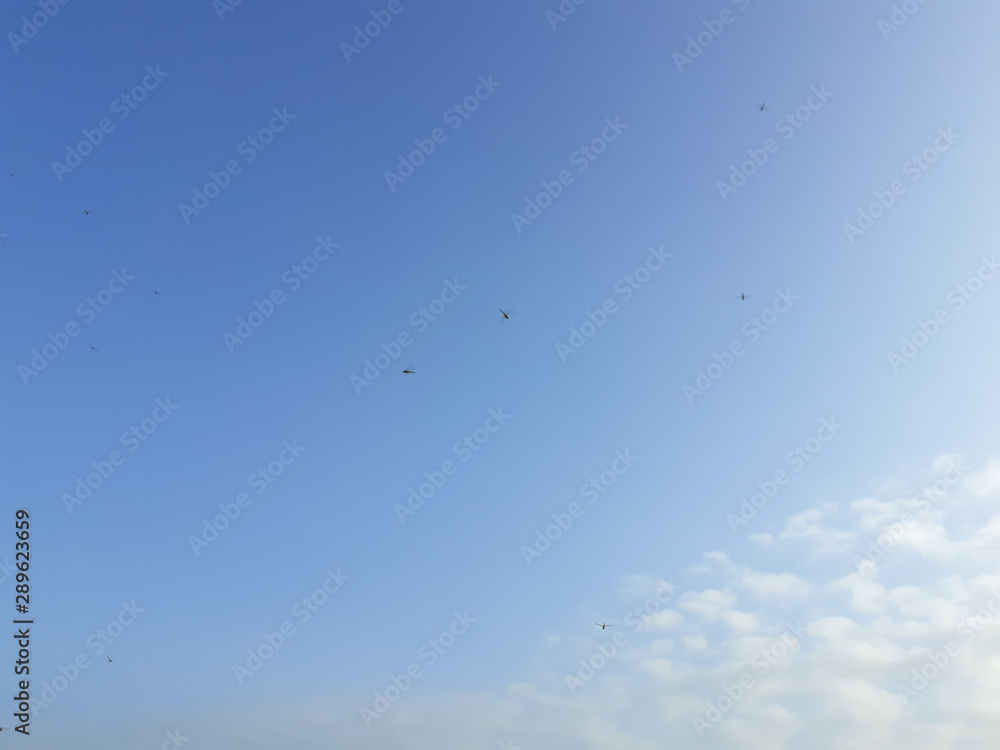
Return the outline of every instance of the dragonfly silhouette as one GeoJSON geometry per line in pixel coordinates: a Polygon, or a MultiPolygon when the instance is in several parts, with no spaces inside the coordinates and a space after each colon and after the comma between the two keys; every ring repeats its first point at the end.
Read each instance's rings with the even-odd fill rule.
{"type": "Polygon", "coordinates": [[[734,298],[743,301],[751,297],[753,295],[744,294],[742,294],[734,298]]]}
{"type": "Polygon", "coordinates": [[[505,324],[509,320],[510,320],[512,315],[515,315],[516,312],[517,311],[509,308],[505,312],[502,308],[498,308],[501,313],[503,317],[501,321],[501,325],[505,324]]]}
{"type": "Polygon", "coordinates": [[[402,371],[405,374],[415,374],[415,370],[413,370],[414,365],[415,364],[411,361],[407,368],[402,371]]]}
{"type": "Polygon", "coordinates": [[[760,111],[764,111],[765,105],[763,102],[760,107],[760,111]]]}
{"type": "Polygon", "coordinates": [[[595,625],[601,627],[603,631],[605,629],[607,628],[605,627],[612,627],[613,625],[605,623],[595,623],[595,625]]]}
{"type": "Polygon", "coordinates": [[[84,211],[86,215],[90,215],[90,212],[88,210],[84,209],[84,211]]]}

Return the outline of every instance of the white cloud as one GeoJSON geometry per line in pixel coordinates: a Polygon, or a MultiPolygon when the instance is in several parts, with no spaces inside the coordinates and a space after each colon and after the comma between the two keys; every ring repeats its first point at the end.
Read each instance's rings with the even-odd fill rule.
{"type": "Polygon", "coordinates": [[[723,613],[722,617],[734,632],[747,634],[757,632],[760,628],[760,624],[756,616],[751,613],[739,611],[731,611],[723,613]]]}
{"type": "Polygon", "coordinates": [[[685,646],[685,647],[692,651],[706,651],[708,647],[707,639],[701,634],[693,636],[686,636],[680,639],[685,646]]]}
{"type": "Polygon", "coordinates": [[[746,572],[742,577],[742,583],[757,599],[765,601],[779,601],[795,599],[801,599],[809,594],[811,587],[808,581],[801,577],[790,573],[768,574],[746,572]]]}
{"type": "Polygon", "coordinates": [[[842,556],[853,544],[857,534],[830,527],[823,527],[819,523],[835,509],[828,506],[811,509],[794,515],[787,519],[784,529],[778,536],[778,541],[791,540],[804,540],[812,544],[814,555],[821,557],[842,556]]]}
{"type": "Polygon", "coordinates": [[[737,597],[733,593],[710,589],[699,592],[688,592],[683,595],[679,604],[679,608],[710,620],[718,619],[727,611],[737,603],[737,597]]]}
{"type": "Polygon", "coordinates": [[[897,503],[884,501],[871,497],[865,497],[852,501],[849,506],[850,511],[861,516],[861,525],[862,529],[869,532],[875,530],[884,524],[894,522],[899,516],[899,509],[897,503]]]}
{"type": "Polygon", "coordinates": [[[980,498],[988,497],[1000,490],[1000,460],[994,460],[983,469],[971,474],[964,479],[964,486],[970,492],[980,498]]]}
{"type": "Polygon", "coordinates": [[[683,622],[684,618],[678,611],[665,609],[651,615],[647,616],[643,619],[643,629],[647,631],[660,630],[669,630],[683,622]]]}
{"type": "MultiPolygon", "coordinates": [[[[666,746],[756,750],[993,750],[1000,729],[1000,589],[1000,514],[976,524],[953,516],[955,506],[943,504],[924,514],[872,569],[857,573],[852,559],[904,510],[921,488],[901,492],[899,483],[886,481],[885,489],[844,504],[847,514],[828,504],[791,515],[778,535],[767,535],[769,570],[754,570],[724,552],[710,552],[679,577],[679,587],[691,586],[631,627],[626,623],[615,629],[628,640],[574,696],[565,688],[562,675],[578,672],[580,654],[551,646],[577,642],[574,632],[539,634],[525,655],[525,669],[540,663],[539,676],[492,693],[442,692],[430,681],[418,684],[368,730],[356,712],[371,696],[319,696],[315,706],[273,707],[264,719],[260,713],[176,719],[206,746],[272,747],[288,744],[287,727],[294,727],[295,746],[309,750],[328,747],[495,748],[508,739],[519,749],[650,750],[666,746]],[[906,702],[899,691],[947,647],[955,654],[906,702]],[[691,720],[715,711],[719,717],[699,740],[691,720]]],[[[648,574],[621,577],[618,594],[630,608],[654,595],[664,579],[648,574]]],[[[995,463],[952,490],[957,495],[983,497],[994,481],[995,463]]],[[[945,457],[934,464],[947,469],[945,457]]]]}

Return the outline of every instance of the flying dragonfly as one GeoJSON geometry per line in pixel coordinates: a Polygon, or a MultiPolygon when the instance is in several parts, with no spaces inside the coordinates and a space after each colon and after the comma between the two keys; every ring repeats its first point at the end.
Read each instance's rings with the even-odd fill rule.
{"type": "Polygon", "coordinates": [[[603,631],[605,629],[607,628],[605,627],[610,627],[614,626],[612,624],[602,623],[595,623],[595,625],[601,627],[603,631]]]}
{"type": "Polygon", "coordinates": [[[505,312],[502,308],[498,308],[501,313],[503,317],[501,320],[501,325],[505,324],[505,323],[511,319],[511,316],[516,314],[515,310],[509,308],[505,312]]]}
{"type": "Polygon", "coordinates": [[[97,348],[92,345],[90,345],[90,348],[95,351],[100,351],[97,348]]]}
{"type": "Polygon", "coordinates": [[[407,374],[415,374],[415,370],[413,369],[414,365],[415,364],[411,361],[407,368],[402,371],[402,373],[407,374]]]}
{"type": "Polygon", "coordinates": [[[84,209],[84,211],[86,215],[90,215],[90,212],[88,210],[84,209]]]}
{"type": "Polygon", "coordinates": [[[107,659],[108,664],[109,662],[110,664],[113,660],[109,657],[107,659]]]}
{"type": "Polygon", "coordinates": [[[760,111],[764,111],[765,105],[763,102],[760,107],[760,111]]]}
{"type": "Polygon", "coordinates": [[[753,295],[743,294],[741,292],[741,295],[738,295],[735,299],[739,300],[744,301],[752,296],[753,295]]]}

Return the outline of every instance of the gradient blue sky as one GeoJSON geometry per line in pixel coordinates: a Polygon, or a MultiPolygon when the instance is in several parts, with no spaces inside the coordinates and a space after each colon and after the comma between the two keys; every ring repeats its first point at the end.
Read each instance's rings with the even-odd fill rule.
{"type": "MultiPolygon", "coordinates": [[[[956,453],[987,477],[996,454],[997,292],[990,283],[899,373],[886,358],[998,249],[997,8],[991,2],[927,2],[887,40],[878,29],[893,3],[702,2],[673,8],[657,2],[586,2],[554,30],[544,14],[558,3],[401,3],[402,12],[348,64],[339,48],[383,3],[244,3],[220,20],[209,0],[145,6],[68,2],[25,44],[4,49],[2,287],[5,516],[0,555],[13,559],[13,509],[28,508],[32,518],[32,686],[51,681],[131,599],[146,610],[110,648],[114,664],[95,663],[31,723],[33,747],[159,747],[167,728],[191,737],[184,747],[491,747],[512,736],[524,747],[560,747],[563,740],[513,713],[458,711],[467,699],[498,706],[515,683],[560,696],[550,715],[570,716],[563,676],[593,647],[595,619],[618,623],[657,579],[697,593],[705,553],[721,552],[736,565],[816,582],[848,574],[865,537],[838,557],[776,553],[759,534],[778,536],[788,517],[904,485],[914,492],[939,476],[934,459],[956,453]],[[459,610],[479,620],[370,731],[358,714],[459,610]],[[831,416],[845,428],[736,536],[724,518],[831,416]],[[253,678],[238,686],[231,669],[324,580],[329,567],[351,578],[253,678]],[[519,550],[626,448],[639,460],[530,568],[519,550]],[[167,396],[180,407],[83,505],[68,513],[60,498],[167,396]],[[405,525],[392,508],[498,407],[512,417],[405,525]],[[293,439],[307,450],[198,557],[188,540],[293,439]],[[659,245],[673,257],[565,364],[554,350],[648,256],[659,245]],[[907,189],[866,234],[849,244],[842,225],[898,178],[907,189]],[[277,287],[288,300],[233,354],[222,337],[277,287]],[[403,330],[414,342],[360,397],[348,380],[403,330]],[[509,216],[566,168],[575,181],[521,234],[509,216]],[[736,339],[747,352],[693,405],[681,389],[736,339]],[[406,182],[390,192],[383,174],[439,126],[448,136],[406,182]],[[231,159],[243,170],[188,224],[177,208],[231,159]],[[17,369],[71,320],[84,330],[27,385],[17,369]],[[781,148],[724,202],[715,184],[772,136],[781,148]],[[51,166],[106,116],[115,130],[61,182],[51,166]],[[735,20],[681,73],[671,56],[727,7],[735,20]],[[468,289],[422,334],[407,321],[455,278],[468,289]],[[89,324],[75,310],[124,267],[135,279],[89,324]],[[294,293],[281,275],[312,252],[319,235],[340,246],[294,293]],[[799,298],[754,344],[740,330],[786,288],[799,298]],[[580,174],[570,157],[617,117],[628,129],[580,174]],[[932,145],[941,127],[959,138],[916,183],[903,173],[905,162],[932,145]],[[501,84],[456,131],[441,114],[476,90],[481,75],[501,84]],[[274,107],[295,117],[250,164],[237,149],[271,120],[274,107]],[[122,121],[111,107],[156,65],[169,75],[122,121]],[[777,122],[805,103],[813,86],[834,94],[786,141],[777,122]],[[406,724],[418,704],[440,721],[406,724]],[[517,311],[502,327],[498,307],[517,311]]],[[[647,747],[665,732],[609,712],[619,734],[579,734],[572,747],[647,747]]],[[[0,31],[17,33],[36,6],[19,0],[0,13],[0,31]]],[[[809,722],[766,747],[818,747],[809,722]]],[[[927,586],[933,575],[915,563],[898,571],[892,585],[927,586]]],[[[773,627],[806,611],[785,603],[755,615],[773,627]]],[[[675,724],[678,746],[699,746],[686,713],[675,724]]],[[[709,622],[699,632],[715,643],[735,636],[709,622]]],[[[718,651],[676,660],[710,669],[718,651]]],[[[678,694],[713,696],[678,677],[678,694]]]]}

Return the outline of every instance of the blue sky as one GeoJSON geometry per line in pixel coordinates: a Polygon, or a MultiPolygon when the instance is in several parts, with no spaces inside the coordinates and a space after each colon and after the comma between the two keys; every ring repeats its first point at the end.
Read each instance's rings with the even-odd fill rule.
{"type": "MultiPolygon", "coordinates": [[[[669,736],[679,747],[848,748],[878,735],[886,747],[985,747],[994,725],[988,627],[922,695],[917,713],[896,688],[1000,582],[991,509],[1000,485],[995,443],[997,188],[996,8],[988,2],[863,3],[703,2],[676,9],[652,2],[449,3],[198,3],[153,7],[16,2],[0,15],[6,39],[2,240],[4,469],[8,516],[0,557],[15,562],[14,510],[31,516],[31,695],[37,700],[79,653],[90,663],[30,720],[35,747],[156,747],[179,729],[185,749],[271,746],[647,748],[669,736]],[[706,732],[694,720],[790,622],[809,623],[788,657],[706,732]],[[909,511],[916,519],[889,556],[860,565],[869,541],[909,511]],[[568,680],[609,636],[594,621],[627,639],[583,689],[568,680]],[[730,513],[780,470],[788,481],[734,533],[730,513]],[[404,523],[395,507],[448,460],[451,474],[404,523]],[[233,673],[286,621],[295,631],[250,677],[233,673]],[[377,719],[361,714],[413,663],[421,674],[377,719]],[[403,333],[407,346],[364,388],[351,380],[403,333]],[[607,300],[614,310],[577,351],[559,350],[607,300]],[[740,353],[700,395],[685,390],[736,342],[740,353]],[[919,512],[912,504],[955,464],[945,502],[919,512]],[[143,610],[103,650],[88,644],[124,611],[143,610]],[[567,526],[538,557],[525,553],[555,515],[567,526]],[[844,231],[880,194],[888,207],[861,234],[844,231]],[[294,606],[325,584],[336,591],[303,622],[294,606]],[[924,322],[934,333],[905,363],[893,359],[924,322]],[[516,219],[547,185],[558,195],[528,224],[516,219]],[[362,25],[390,20],[363,49],[343,54],[362,25]],[[431,663],[420,649],[453,626],[454,642],[431,663]],[[89,497],[69,499],[98,463],[108,474],[89,497]],[[385,177],[422,144],[428,155],[400,180],[385,177]],[[240,514],[206,542],[221,504],[240,514]],[[652,600],[656,610],[633,631],[625,616],[652,600]],[[609,485],[593,504],[580,488],[603,474],[609,485]],[[232,343],[250,316],[252,335],[232,343]]],[[[14,607],[12,573],[0,585],[14,607]]]]}

